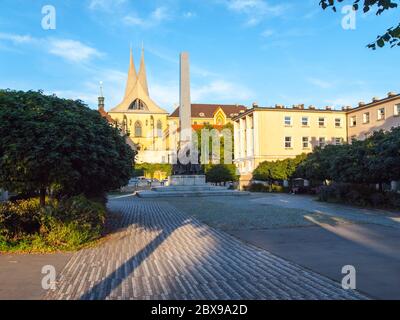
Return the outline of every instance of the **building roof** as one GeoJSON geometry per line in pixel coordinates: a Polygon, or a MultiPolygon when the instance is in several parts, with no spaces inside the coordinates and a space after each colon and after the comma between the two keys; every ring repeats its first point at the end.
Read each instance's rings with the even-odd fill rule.
{"type": "Polygon", "coordinates": [[[112,123],[113,125],[114,121],[112,118],[104,109],[100,108],[98,111],[102,117],[106,119],[111,125],[112,123]]]}
{"type": "MultiPolygon", "coordinates": [[[[231,105],[209,104],[191,104],[191,116],[195,118],[213,118],[216,112],[221,108],[225,114],[228,118],[232,118],[237,115],[242,111],[246,111],[248,109],[242,105],[231,105]]],[[[170,117],[179,117],[179,107],[174,110],[174,112],[170,114],[170,117]]]]}
{"type": "Polygon", "coordinates": [[[364,109],[384,103],[394,100],[398,99],[400,98],[400,94],[392,93],[394,92],[389,92],[387,96],[387,97],[380,99],[376,97],[375,98],[374,97],[372,102],[366,103],[360,102],[358,106],[355,108],[349,109],[348,112],[349,113],[355,112],[360,110],[364,109]]]}
{"type": "Polygon", "coordinates": [[[167,114],[168,112],[159,107],[149,96],[149,92],[146,73],[146,69],[144,57],[144,51],[142,48],[142,53],[139,72],[137,74],[135,67],[132,51],[131,49],[130,56],[130,62],[124,98],[121,103],[109,111],[111,113],[152,113],[167,114]],[[129,108],[133,102],[138,99],[143,102],[145,106],[144,110],[140,109],[134,110],[129,108]]]}

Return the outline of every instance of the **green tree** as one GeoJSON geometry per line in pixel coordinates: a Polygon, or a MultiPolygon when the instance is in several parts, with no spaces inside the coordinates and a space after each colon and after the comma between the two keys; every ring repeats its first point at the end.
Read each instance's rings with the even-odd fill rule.
{"type": "Polygon", "coordinates": [[[132,173],[132,166],[134,162],[134,152],[125,142],[125,138],[118,129],[112,127],[100,116],[98,112],[90,109],[81,101],[68,100],[45,95],[41,92],[0,90],[0,184],[9,189],[22,192],[39,191],[42,206],[44,203],[46,194],[50,188],[56,186],[61,193],[69,196],[83,193],[89,197],[99,196],[110,190],[126,185],[132,173]]]}
{"type": "Polygon", "coordinates": [[[274,161],[267,161],[260,163],[258,167],[254,170],[253,174],[253,178],[256,180],[266,181],[270,182],[288,180],[292,178],[295,173],[298,166],[306,159],[307,155],[302,153],[294,158],[290,158],[282,160],[274,161]]]}
{"type": "MultiPolygon", "coordinates": [[[[380,15],[386,11],[392,9],[398,8],[399,0],[363,0],[363,2],[360,0],[352,0],[348,1],[352,4],[355,11],[359,11],[362,7],[363,12],[365,13],[369,12],[372,8],[376,8],[376,15],[380,15]]],[[[367,47],[374,50],[378,47],[380,48],[385,46],[385,44],[389,44],[393,47],[396,46],[400,46],[400,22],[399,24],[388,29],[384,34],[377,37],[376,41],[367,45],[367,47]]],[[[324,10],[328,8],[332,8],[336,13],[337,9],[337,3],[341,3],[345,0],[321,0],[320,5],[324,10]]]]}
{"type": "MultiPolygon", "coordinates": [[[[233,124],[229,123],[228,123],[222,127],[220,131],[209,124],[206,124],[203,128],[199,129],[196,130],[197,139],[198,145],[198,149],[199,153],[201,153],[202,139],[202,130],[205,129],[209,130],[210,132],[213,130],[218,130],[216,131],[220,132],[223,130],[229,130],[231,134],[232,139],[231,144],[231,159],[233,159],[234,150],[233,135],[233,124]]],[[[218,137],[218,138],[220,142],[219,154],[220,162],[223,163],[225,158],[225,138],[223,135],[218,137]]],[[[208,142],[208,147],[209,153],[208,155],[209,163],[206,164],[212,163],[211,162],[213,158],[212,150],[213,152],[212,145],[212,140],[211,133],[208,142]]],[[[207,163],[202,163],[205,164],[207,163]]]]}
{"type": "Polygon", "coordinates": [[[238,176],[236,173],[236,169],[235,165],[231,164],[230,165],[226,164],[217,164],[213,165],[204,165],[205,169],[204,169],[206,177],[207,182],[218,183],[223,183],[227,182],[236,181],[238,180],[238,176]]]}

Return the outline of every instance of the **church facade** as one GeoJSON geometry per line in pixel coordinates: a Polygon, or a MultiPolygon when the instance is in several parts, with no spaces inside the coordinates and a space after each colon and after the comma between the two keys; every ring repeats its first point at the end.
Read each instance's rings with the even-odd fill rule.
{"type": "MultiPolygon", "coordinates": [[[[119,104],[106,113],[104,107],[104,97],[99,98],[99,113],[110,122],[121,128],[123,132],[128,134],[128,143],[138,152],[137,157],[137,163],[171,163],[174,154],[178,146],[179,134],[179,106],[170,114],[151,99],[147,79],[144,52],[142,48],[142,51],[139,72],[136,71],[132,49],[130,52],[130,60],[126,85],[124,96],[119,104]]],[[[211,126],[215,128],[220,129],[229,123],[233,123],[232,119],[247,110],[245,106],[237,105],[197,104],[191,104],[192,127],[195,131],[205,126],[211,126]]]]}

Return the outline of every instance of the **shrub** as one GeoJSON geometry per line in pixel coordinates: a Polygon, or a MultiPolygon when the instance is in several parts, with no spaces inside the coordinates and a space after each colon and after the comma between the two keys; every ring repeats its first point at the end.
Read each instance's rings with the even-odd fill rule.
{"type": "Polygon", "coordinates": [[[58,249],[69,250],[76,249],[87,243],[100,237],[102,231],[105,223],[106,212],[105,207],[101,204],[87,199],[83,196],[76,196],[69,199],[58,201],[53,200],[47,202],[45,207],[40,207],[39,199],[32,199],[27,201],[7,202],[0,205],[0,251],[15,250],[35,250],[45,251],[58,249]]]}
{"type": "Polygon", "coordinates": [[[15,238],[23,234],[33,234],[39,231],[40,227],[40,205],[38,199],[32,199],[28,200],[19,200],[15,202],[6,202],[0,205],[0,236],[8,238],[15,238]]]}
{"type": "Polygon", "coordinates": [[[248,187],[248,191],[253,192],[268,192],[269,190],[268,186],[265,185],[260,183],[253,183],[248,187]]]}
{"type": "Polygon", "coordinates": [[[287,192],[286,188],[276,184],[267,185],[260,183],[253,183],[249,186],[248,190],[251,192],[261,192],[276,193],[280,193],[287,192]]]}
{"type": "Polygon", "coordinates": [[[218,183],[229,182],[234,181],[238,181],[238,176],[236,172],[236,168],[235,165],[231,164],[214,164],[210,165],[205,165],[204,168],[205,173],[207,182],[218,183]]]}
{"type": "Polygon", "coordinates": [[[378,192],[375,187],[369,185],[365,185],[345,183],[334,183],[328,186],[324,186],[319,189],[318,196],[318,200],[326,202],[337,202],[346,203],[359,206],[367,206],[381,208],[389,208],[400,209],[400,196],[398,193],[390,192],[378,192]]]}

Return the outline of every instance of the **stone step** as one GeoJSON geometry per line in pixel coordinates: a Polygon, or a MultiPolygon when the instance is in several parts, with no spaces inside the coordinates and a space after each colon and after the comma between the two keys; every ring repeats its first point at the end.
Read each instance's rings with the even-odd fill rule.
{"type": "Polygon", "coordinates": [[[151,189],[152,191],[159,192],[183,192],[187,191],[192,192],[201,192],[217,190],[223,191],[228,189],[226,188],[207,185],[195,186],[196,185],[192,186],[175,186],[159,187],[155,187],[151,189]]]}
{"type": "Polygon", "coordinates": [[[226,190],[199,191],[165,191],[161,192],[151,191],[146,190],[137,192],[136,195],[141,198],[152,198],[175,197],[196,197],[219,196],[245,196],[251,194],[248,192],[244,192],[233,190],[224,189],[226,190]]]}

